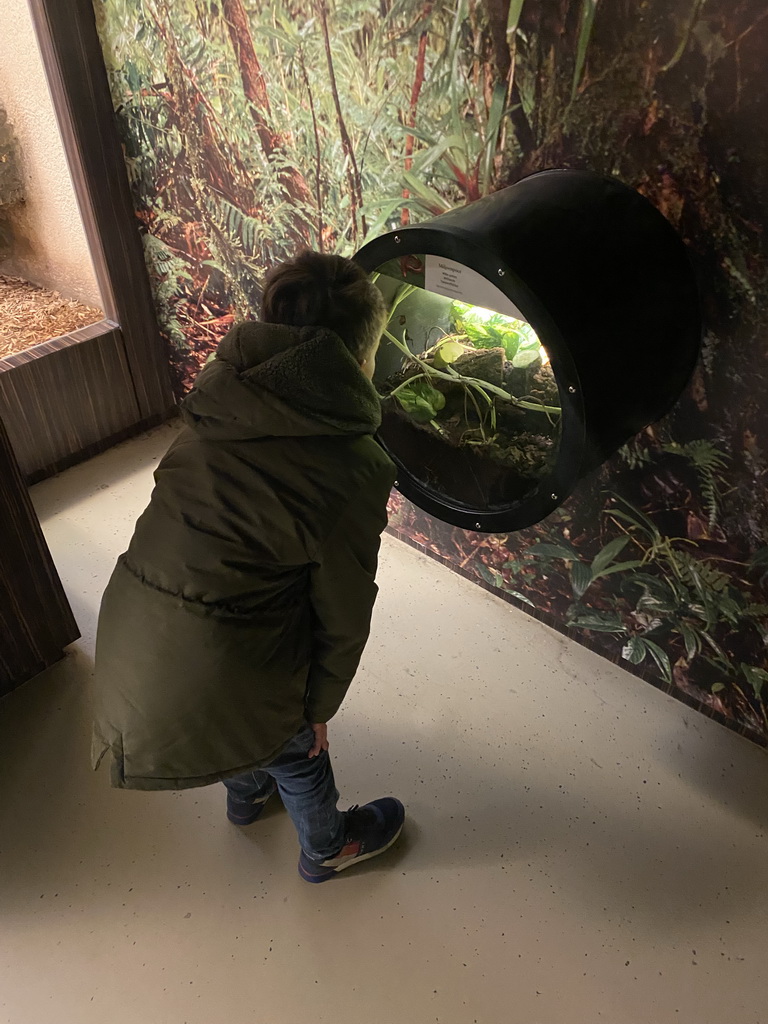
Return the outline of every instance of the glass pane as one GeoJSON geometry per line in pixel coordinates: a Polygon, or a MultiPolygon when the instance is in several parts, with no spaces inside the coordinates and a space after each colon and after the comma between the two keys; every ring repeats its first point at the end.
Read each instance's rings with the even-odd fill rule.
{"type": "Polygon", "coordinates": [[[483,299],[496,292],[498,308],[515,310],[518,317],[456,298],[457,289],[471,299],[473,273],[449,279],[443,295],[424,287],[424,283],[441,282],[430,270],[429,257],[407,256],[383,265],[374,277],[391,311],[379,354],[375,382],[383,404],[381,439],[414,478],[441,498],[478,510],[500,510],[528,495],[551,470],[556,459],[560,432],[560,406],[558,390],[548,357],[535,332],[502,292],[482,279],[483,299]]]}

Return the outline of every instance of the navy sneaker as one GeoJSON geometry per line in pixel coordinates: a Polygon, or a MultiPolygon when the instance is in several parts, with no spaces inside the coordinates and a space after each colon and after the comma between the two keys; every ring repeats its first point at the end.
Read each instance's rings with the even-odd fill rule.
{"type": "Polygon", "coordinates": [[[300,875],[308,882],[316,883],[326,881],[339,872],[355,864],[375,857],[389,849],[397,840],[402,830],[405,816],[403,804],[395,798],[388,797],[376,800],[361,807],[353,806],[346,814],[346,828],[344,844],[336,856],[320,862],[312,860],[302,851],[298,867],[300,875]]]}
{"type": "Polygon", "coordinates": [[[227,793],[227,819],[234,824],[242,826],[252,824],[262,815],[267,802],[277,789],[276,785],[266,796],[260,798],[245,800],[237,799],[227,793]]]}

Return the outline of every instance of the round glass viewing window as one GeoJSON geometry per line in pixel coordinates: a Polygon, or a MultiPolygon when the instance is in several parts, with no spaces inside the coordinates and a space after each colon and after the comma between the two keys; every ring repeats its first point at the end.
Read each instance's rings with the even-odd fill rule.
{"type": "Polygon", "coordinates": [[[561,426],[560,392],[547,353],[533,327],[505,294],[471,269],[446,258],[423,254],[410,254],[384,263],[372,276],[391,311],[378,359],[374,382],[382,399],[383,421],[379,437],[387,449],[407,464],[410,474],[436,498],[473,510],[498,511],[523,498],[551,473],[557,459],[561,426]]]}

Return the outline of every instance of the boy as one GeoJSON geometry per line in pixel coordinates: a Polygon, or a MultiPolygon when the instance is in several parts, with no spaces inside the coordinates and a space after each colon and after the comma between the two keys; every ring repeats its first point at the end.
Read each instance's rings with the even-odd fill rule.
{"type": "Polygon", "coordinates": [[[285,263],[267,277],[261,321],[238,324],[225,338],[181,407],[186,426],[158,467],[151,502],[138,521],[128,551],[119,560],[102,601],[96,651],[97,706],[93,752],[94,769],[111,750],[113,786],[138,789],[180,789],[224,781],[229,821],[244,825],[256,820],[277,789],[298,831],[301,848],[299,872],[309,882],[323,882],[342,869],[383,852],[398,838],[405,817],[402,803],[390,797],[341,813],[328,752],[327,723],[340,707],[365,646],[377,589],[373,578],[395,468],[373,437],[380,423],[380,403],[372,383],[376,354],[387,313],[379,291],[352,260],[309,252],[285,263]]]}

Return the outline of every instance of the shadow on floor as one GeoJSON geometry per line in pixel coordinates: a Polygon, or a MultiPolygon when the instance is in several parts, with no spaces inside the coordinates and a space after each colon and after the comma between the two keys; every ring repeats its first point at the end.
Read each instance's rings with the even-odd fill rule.
{"type": "MultiPolygon", "coordinates": [[[[507,903],[534,878],[570,902],[581,901],[619,915],[651,918],[657,927],[724,913],[730,902],[747,904],[756,869],[754,853],[710,840],[706,812],[685,823],[661,807],[651,813],[620,786],[591,790],[572,781],[567,792],[554,787],[546,765],[523,772],[469,761],[446,765],[441,737],[416,730],[396,735],[372,731],[367,760],[358,761],[360,786],[394,791],[408,804],[409,820],[401,844],[387,857],[354,870],[360,876],[391,872],[416,873],[443,886],[460,885],[462,873],[490,869],[489,883],[507,903]],[[418,748],[420,765],[431,765],[431,773],[415,779],[408,752],[418,748]],[[717,880],[729,880],[725,898],[717,880]]],[[[119,891],[139,884],[181,888],[189,871],[211,880],[211,885],[231,884],[246,870],[253,885],[292,886],[296,850],[290,821],[276,809],[248,830],[233,827],[224,818],[224,792],[220,786],[169,794],[111,791],[105,769],[94,775],[89,766],[89,658],[76,648],[66,661],[9,696],[0,706],[0,747],[4,792],[0,818],[0,913],[24,916],[39,899],[54,899],[70,909],[91,905],[106,913],[120,902],[119,891]]],[[[763,775],[747,790],[744,775],[716,770],[702,755],[695,765],[681,755],[680,772],[691,771],[696,786],[711,786],[731,813],[757,821],[767,805],[768,781],[763,775]]],[[[344,752],[345,774],[355,771],[355,736],[341,727],[333,742],[344,752]]],[[[328,884],[346,884],[353,871],[328,884]]],[[[664,801],[658,792],[645,799],[664,801]]]]}
{"type": "Polygon", "coordinates": [[[136,474],[146,474],[148,465],[159,460],[157,452],[160,438],[167,437],[167,448],[172,443],[181,427],[181,420],[173,419],[146,433],[130,439],[87,461],[70,468],[64,473],[34,485],[30,490],[39,519],[45,520],[74,506],[83,504],[96,493],[117,487],[136,474]]]}

